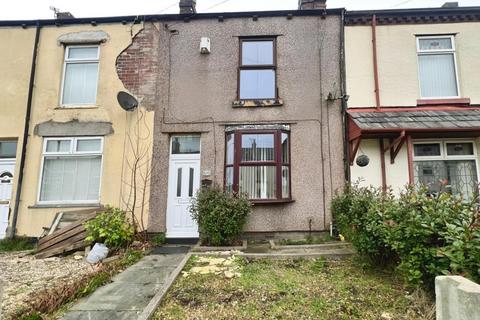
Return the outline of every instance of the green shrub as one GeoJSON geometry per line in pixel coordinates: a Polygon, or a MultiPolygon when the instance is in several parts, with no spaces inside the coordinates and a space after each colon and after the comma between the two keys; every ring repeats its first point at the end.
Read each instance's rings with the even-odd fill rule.
{"type": "Polygon", "coordinates": [[[199,225],[200,236],[202,243],[217,246],[232,245],[242,232],[247,220],[247,218],[251,211],[251,202],[243,195],[233,195],[223,192],[218,186],[211,188],[202,188],[197,194],[190,207],[190,212],[193,218],[199,225]]]}
{"type": "Polygon", "coordinates": [[[19,237],[18,237],[11,239],[7,238],[0,240],[0,252],[18,251],[22,251],[31,250],[35,247],[34,243],[31,239],[19,237]]]}
{"type": "Polygon", "coordinates": [[[349,239],[359,252],[365,254],[376,261],[398,263],[398,269],[410,284],[432,286],[436,275],[459,274],[477,281],[480,280],[480,217],[478,211],[478,198],[468,202],[460,197],[445,193],[434,195],[429,194],[426,189],[416,189],[409,187],[397,198],[390,192],[384,193],[374,188],[361,188],[356,185],[345,188],[344,192],[336,196],[333,202],[332,209],[337,223],[342,234],[349,239]]]}
{"type": "Polygon", "coordinates": [[[113,249],[118,248],[127,244],[132,240],[134,233],[134,227],[126,220],[126,212],[120,209],[111,207],[107,207],[106,210],[98,215],[93,219],[85,223],[85,227],[87,231],[87,236],[86,240],[96,242],[103,243],[108,247],[113,249]]]}
{"type": "Polygon", "coordinates": [[[166,243],[166,237],[165,233],[159,233],[155,235],[151,238],[151,243],[152,243],[157,246],[162,245],[166,243]]]}

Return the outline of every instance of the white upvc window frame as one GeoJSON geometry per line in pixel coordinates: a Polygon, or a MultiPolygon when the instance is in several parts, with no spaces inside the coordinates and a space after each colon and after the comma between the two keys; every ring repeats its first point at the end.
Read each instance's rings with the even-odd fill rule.
{"type": "Polygon", "coordinates": [[[475,162],[477,178],[480,180],[480,175],[478,157],[478,153],[476,144],[475,140],[465,139],[444,139],[440,140],[418,140],[413,142],[413,145],[422,144],[433,144],[437,143],[440,144],[440,156],[415,156],[413,149],[413,162],[427,161],[446,160],[474,160],[475,162]],[[473,146],[473,155],[447,155],[447,145],[452,143],[471,143],[473,146]]]}
{"type": "Polygon", "coordinates": [[[65,46],[64,57],[61,86],[59,104],[61,107],[68,108],[91,106],[96,105],[97,101],[98,87],[99,83],[100,63],[100,51],[101,49],[99,44],[91,44],[89,45],[69,45],[65,46]],[[97,63],[97,75],[95,91],[95,101],[92,103],[83,103],[67,104],[63,103],[64,95],[64,90],[66,71],[68,64],[85,64],[87,63],[97,63]],[[81,59],[69,58],[69,53],[71,48],[97,48],[97,56],[93,59],[81,59]]]}
{"type": "Polygon", "coordinates": [[[102,185],[103,176],[104,148],[104,137],[100,136],[83,136],[81,137],[54,137],[44,138],[42,150],[42,154],[40,174],[38,184],[37,203],[41,205],[84,204],[100,204],[100,196],[102,185]],[[80,157],[101,156],[100,175],[100,180],[97,200],[81,200],[49,201],[41,200],[42,184],[45,158],[50,156],[73,157],[80,157]],[[77,141],[81,140],[100,140],[100,151],[94,151],[78,152],[76,151],[77,141]],[[47,152],[46,150],[48,141],[59,141],[57,140],[67,141],[71,141],[70,146],[70,150],[65,152],[47,152]]]}
{"type": "Polygon", "coordinates": [[[425,35],[421,36],[416,36],[417,61],[418,75],[418,82],[420,95],[421,99],[453,99],[461,97],[460,89],[460,85],[458,73],[458,66],[457,61],[456,50],[455,35],[425,35]],[[437,55],[439,54],[452,54],[454,60],[455,76],[456,80],[457,94],[456,96],[435,96],[431,97],[422,95],[422,91],[420,77],[420,64],[419,57],[425,55],[437,55]],[[450,49],[442,49],[420,50],[420,40],[425,39],[445,39],[447,38],[451,40],[452,48],[450,49]]]}

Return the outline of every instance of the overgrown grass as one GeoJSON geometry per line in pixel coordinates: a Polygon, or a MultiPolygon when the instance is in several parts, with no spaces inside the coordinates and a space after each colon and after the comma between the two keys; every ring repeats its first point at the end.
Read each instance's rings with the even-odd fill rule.
{"type": "Polygon", "coordinates": [[[27,238],[18,237],[16,238],[10,239],[8,238],[0,240],[0,252],[6,252],[23,251],[30,250],[34,249],[35,245],[33,241],[31,239],[27,238]]]}
{"type": "Polygon", "coordinates": [[[304,239],[293,240],[291,239],[283,239],[279,241],[280,245],[305,245],[318,244],[322,244],[333,241],[334,239],[328,234],[323,234],[325,235],[313,236],[308,236],[304,239]]]}
{"type": "MultiPolygon", "coordinates": [[[[310,319],[379,319],[383,316],[395,319],[434,319],[432,298],[419,291],[412,293],[404,286],[402,281],[389,270],[372,269],[356,257],[348,260],[336,261],[327,261],[322,259],[310,260],[292,260],[282,261],[274,260],[242,261],[242,274],[239,278],[227,279],[222,276],[212,274],[202,275],[192,275],[179,278],[168,293],[153,319],[310,319]]],[[[187,264],[187,269],[196,265],[197,261],[193,260],[187,264]]]]}
{"type": "Polygon", "coordinates": [[[56,319],[66,312],[73,302],[79,299],[90,295],[100,287],[109,283],[111,278],[126,268],[139,261],[143,256],[143,252],[135,250],[127,250],[122,257],[118,260],[105,265],[96,272],[79,279],[75,282],[59,286],[50,290],[46,290],[42,292],[36,293],[30,302],[30,310],[22,310],[12,317],[12,319],[28,320],[45,319],[56,319]]]}

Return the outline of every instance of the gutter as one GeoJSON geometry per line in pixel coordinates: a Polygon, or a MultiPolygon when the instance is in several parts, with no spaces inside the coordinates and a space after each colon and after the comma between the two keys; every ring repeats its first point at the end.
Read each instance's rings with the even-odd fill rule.
{"type": "Polygon", "coordinates": [[[30,121],[33,97],[35,80],[36,66],[41,27],[42,27],[40,21],[37,21],[36,26],[36,31],[33,50],[32,57],[32,62],[31,66],[29,86],[28,91],[28,96],[26,108],[26,113],[24,123],[24,131],[23,135],[22,148],[19,172],[19,176],[17,183],[15,202],[12,220],[9,233],[9,238],[14,238],[16,234],[16,229],[18,217],[19,208],[21,199],[21,194],[23,182],[28,139],[29,133],[30,121]]]}
{"type": "Polygon", "coordinates": [[[98,24],[119,23],[126,24],[135,21],[151,22],[168,21],[183,21],[187,22],[192,20],[211,19],[226,19],[235,18],[290,17],[337,15],[341,15],[344,9],[339,8],[320,10],[316,9],[310,10],[292,10],[237,12],[198,13],[196,14],[160,14],[119,16],[111,17],[93,17],[66,19],[52,19],[30,20],[20,20],[0,21],[0,27],[11,26],[19,26],[23,27],[34,26],[39,23],[43,26],[56,26],[82,24],[98,24]]]}

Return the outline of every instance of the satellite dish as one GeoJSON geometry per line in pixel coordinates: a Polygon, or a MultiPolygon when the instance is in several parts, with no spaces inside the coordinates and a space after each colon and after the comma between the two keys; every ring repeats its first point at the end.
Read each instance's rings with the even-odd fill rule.
{"type": "Polygon", "coordinates": [[[117,95],[117,100],[123,110],[128,111],[133,111],[137,106],[138,108],[138,103],[137,99],[128,93],[123,91],[120,91],[117,95]]]}

